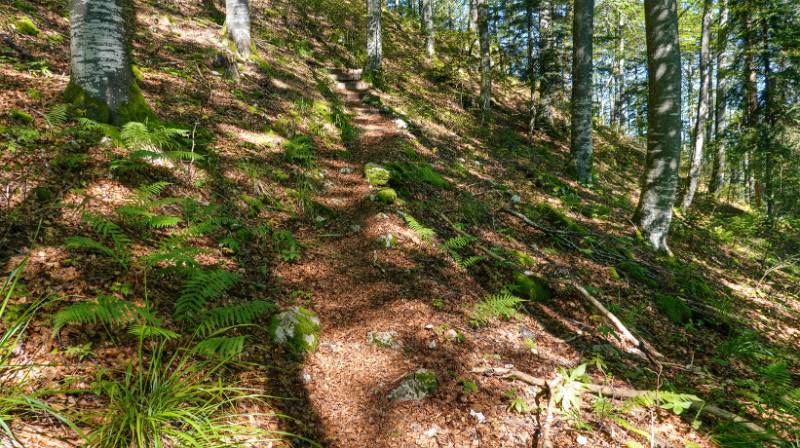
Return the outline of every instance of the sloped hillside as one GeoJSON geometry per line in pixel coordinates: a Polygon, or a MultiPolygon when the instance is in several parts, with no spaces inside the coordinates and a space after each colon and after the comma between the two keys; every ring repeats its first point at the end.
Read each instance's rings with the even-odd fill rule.
{"type": "MultiPolygon", "coordinates": [[[[120,416],[158,403],[160,411],[190,410],[197,424],[167,416],[174,431],[248,446],[398,447],[441,446],[524,447],[546,442],[553,446],[757,446],[798,437],[799,270],[790,255],[797,247],[799,224],[787,221],[767,232],[759,215],[732,204],[703,207],[714,212],[680,216],[674,225],[673,258],[648,252],[631,222],[644,153],[640,142],[602,128],[596,130],[597,184],[586,188],[569,179],[564,132],[558,128],[526,136],[527,87],[512,79],[497,80],[493,116],[485,122],[474,108],[478,89],[474,43],[456,31],[439,36],[435,61],[425,61],[417,21],[388,11],[384,16],[386,70],[381,80],[360,79],[365,25],[363,1],[252,1],[255,55],[232,75],[221,38],[223,5],[212,0],[138,2],[134,55],[139,86],[160,120],[116,128],[87,120],[60,103],[69,78],[69,33],[65,2],[19,0],[0,5],[0,159],[0,263],[11,280],[3,288],[0,329],[9,330],[30,312],[33,318],[16,344],[1,346],[0,364],[27,366],[1,374],[0,417],[18,437],[2,446],[82,446],[124,446],[112,434],[130,434],[120,416]],[[166,384],[191,385],[185,389],[163,387],[165,400],[137,401],[137,385],[153,379],[157,371],[166,384]],[[13,398],[27,394],[39,404],[20,406],[13,398]],[[608,319],[587,297],[597,299],[618,322],[608,319]],[[612,387],[601,395],[587,384],[612,387]],[[626,398],[631,389],[654,392],[626,398]],[[21,31],[28,19],[37,31],[21,31]],[[753,435],[754,424],[770,433],[753,435]]],[[[172,432],[169,446],[192,446],[172,432]]]]}

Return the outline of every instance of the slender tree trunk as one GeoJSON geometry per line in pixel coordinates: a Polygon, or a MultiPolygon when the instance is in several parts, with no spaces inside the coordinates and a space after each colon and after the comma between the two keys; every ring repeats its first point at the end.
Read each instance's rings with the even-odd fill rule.
{"type": "Polygon", "coordinates": [[[558,76],[556,64],[557,52],[554,46],[554,37],[552,27],[552,0],[541,0],[540,4],[539,25],[539,87],[537,95],[539,102],[537,108],[537,112],[541,113],[546,123],[553,128],[554,120],[554,109],[553,98],[556,92],[557,88],[555,81],[558,76]]]}
{"type": "Polygon", "coordinates": [[[381,16],[382,0],[367,0],[367,17],[368,21],[367,30],[367,55],[366,72],[369,74],[375,74],[380,73],[382,66],[382,41],[381,16]]]}
{"type": "Polygon", "coordinates": [[[700,84],[694,134],[694,143],[690,167],[687,182],[687,188],[681,206],[682,210],[688,210],[692,203],[697,189],[702,169],[703,155],[709,114],[710,98],[711,74],[709,69],[710,55],[711,4],[711,0],[705,0],[703,6],[699,69],[700,84]]]}
{"type": "Polygon", "coordinates": [[[226,17],[225,26],[227,34],[234,44],[238,53],[241,57],[246,59],[250,57],[251,49],[250,17],[249,0],[226,0],[226,17]]]}
{"type": "Polygon", "coordinates": [[[70,4],[70,31],[71,75],[70,82],[65,92],[65,99],[86,111],[87,116],[98,121],[119,124],[132,120],[140,120],[155,116],[146,104],[142,95],[135,82],[132,70],[131,45],[135,16],[132,0],[72,0],[70,4]]]}
{"type": "Polygon", "coordinates": [[[469,0],[469,10],[468,27],[469,31],[473,32],[477,32],[478,14],[477,0],[469,0]]]}
{"type": "Polygon", "coordinates": [[[484,119],[488,116],[491,108],[491,96],[492,90],[490,45],[487,0],[476,0],[477,4],[478,18],[478,25],[481,59],[480,57],[481,71],[481,90],[480,94],[481,100],[481,108],[484,119]]]}
{"type": "Polygon", "coordinates": [[[761,151],[764,159],[764,192],[767,209],[767,215],[770,219],[774,218],[775,212],[775,208],[772,141],[771,133],[775,124],[775,120],[773,108],[773,98],[774,94],[772,74],[770,40],[770,30],[768,19],[762,18],[762,32],[764,41],[762,51],[762,56],[764,75],[764,111],[768,127],[763,131],[765,135],[760,138],[761,151]]]}
{"type": "Polygon", "coordinates": [[[618,11],[617,34],[617,48],[615,74],[616,96],[612,121],[613,126],[621,133],[624,129],[624,119],[623,115],[624,111],[625,93],[625,51],[624,28],[625,25],[624,16],[621,11],[618,11]]]}
{"type": "Polygon", "coordinates": [[[681,63],[678,33],[677,0],[644,0],[648,66],[648,116],[647,153],[645,169],[642,179],[642,189],[634,219],[649,243],[655,250],[669,252],[667,241],[675,199],[680,161],[681,139],[681,63]]]}
{"type": "Polygon", "coordinates": [[[724,143],[724,135],[726,131],[727,121],[725,117],[727,97],[727,79],[730,62],[727,52],[727,44],[729,33],[729,20],[728,0],[720,0],[719,9],[716,64],[717,68],[715,116],[714,125],[714,136],[716,143],[716,152],[713,166],[711,183],[708,192],[716,197],[724,186],[727,167],[727,149],[724,143]]]}
{"type": "Polygon", "coordinates": [[[533,22],[534,8],[534,0],[526,0],[525,4],[526,8],[526,22],[527,34],[526,38],[527,48],[527,72],[530,95],[528,137],[532,141],[535,129],[536,115],[538,80],[535,67],[534,58],[534,26],[533,22]]]}
{"type": "Polygon", "coordinates": [[[422,17],[423,27],[426,37],[426,52],[428,59],[432,59],[435,54],[434,38],[433,15],[433,0],[422,0],[422,17]]]}
{"type": "Polygon", "coordinates": [[[572,70],[573,78],[571,103],[572,107],[571,124],[571,156],[577,179],[581,183],[590,184],[592,180],[592,85],[593,66],[592,59],[593,18],[594,0],[575,0],[573,16],[573,43],[572,70]]]}

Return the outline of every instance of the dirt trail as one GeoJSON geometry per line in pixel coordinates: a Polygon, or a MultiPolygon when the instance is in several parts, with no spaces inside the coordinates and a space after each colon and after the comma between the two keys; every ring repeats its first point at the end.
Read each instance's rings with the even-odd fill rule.
{"type": "Polygon", "coordinates": [[[363,176],[364,163],[389,161],[407,136],[395,118],[362,101],[363,91],[357,80],[338,84],[337,89],[361,134],[348,160],[321,160],[331,184],[318,199],[340,215],[323,230],[299,235],[308,247],[300,263],[282,265],[277,273],[288,287],[310,293],[310,306],[320,315],[322,330],[319,350],[304,361],[295,381],[305,393],[305,407],[298,416],[316,426],[315,437],[327,447],[485,446],[528,446],[535,417],[507,415],[502,397],[508,386],[479,378],[471,378],[480,384],[480,393],[465,394],[459,381],[469,376],[469,369],[482,362],[483,353],[503,353],[503,359],[533,361],[518,336],[519,322],[477,335],[466,326],[465,306],[488,294],[472,277],[456,268],[427,242],[421,241],[390,208],[370,198],[374,191],[363,176]],[[402,377],[423,367],[437,372],[440,386],[436,393],[422,401],[396,402],[386,398],[402,377]],[[368,342],[369,332],[396,332],[397,347],[378,347],[368,342]],[[384,248],[377,240],[390,232],[398,238],[397,247],[384,248]],[[461,343],[444,336],[449,329],[467,337],[461,343]],[[471,411],[482,413],[488,420],[481,425],[471,411]]]}

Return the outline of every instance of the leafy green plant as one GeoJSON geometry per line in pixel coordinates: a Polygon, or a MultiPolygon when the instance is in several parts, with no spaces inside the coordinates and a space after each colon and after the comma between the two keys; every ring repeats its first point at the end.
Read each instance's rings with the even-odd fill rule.
{"type": "Polygon", "coordinates": [[[240,279],[238,274],[216,268],[216,269],[205,270],[200,268],[190,268],[185,271],[187,280],[176,302],[175,315],[181,321],[187,322],[204,315],[208,302],[219,298],[240,279]]]}
{"type": "Polygon", "coordinates": [[[582,402],[581,396],[585,388],[588,381],[588,377],[586,373],[587,364],[584,363],[572,369],[568,369],[559,368],[559,374],[560,380],[552,392],[555,403],[560,404],[562,411],[567,412],[574,409],[580,409],[582,402]]]}
{"type": "Polygon", "coordinates": [[[55,314],[52,333],[57,335],[63,327],[70,324],[89,325],[101,325],[110,331],[111,327],[124,327],[136,322],[143,322],[148,320],[152,314],[147,308],[135,304],[129,301],[120,299],[114,296],[106,295],[101,295],[94,301],[75,302],[55,314]]]}
{"type": "Polygon", "coordinates": [[[131,196],[123,206],[117,208],[116,211],[119,215],[131,222],[147,226],[151,228],[160,229],[177,225],[181,222],[181,218],[174,215],[157,213],[156,210],[168,205],[172,205],[178,203],[180,199],[174,198],[170,198],[158,199],[158,196],[171,184],[168,182],[161,181],[150,184],[143,185],[134,190],[131,196]]]}
{"type": "Polygon", "coordinates": [[[436,236],[436,234],[434,230],[425,226],[418,221],[412,216],[406,213],[402,213],[402,217],[403,217],[407,224],[414,232],[418,234],[421,239],[425,240],[429,240],[436,236]]]}
{"type": "Polygon", "coordinates": [[[192,162],[203,160],[204,156],[193,150],[194,146],[187,152],[182,141],[189,137],[189,131],[184,129],[164,127],[164,126],[138,122],[130,122],[123,126],[118,138],[129,151],[127,157],[113,161],[110,169],[120,171],[141,170],[149,165],[166,166],[183,161],[192,162]]]}
{"type": "Polygon", "coordinates": [[[506,320],[517,318],[521,315],[517,308],[524,300],[506,292],[502,292],[488,297],[476,304],[470,317],[470,323],[476,327],[485,326],[492,318],[500,318],[506,320]]]}
{"type": "Polygon", "coordinates": [[[299,260],[301,255],[301,247],[299,243],[295,238],[291,231],[287,230],[278,230],[273,233],[272,237],[273,247],[280,255],[283,260],[287,262],[293,262],[299,260]]]}
{"type": "Polygon", "coordinates": [[[86,250],[98,252],[111,258],[126,270],[130,263],[131,253],[129,249],[131,242],[131,238],[116,224],[108,219],[98,215],[88,214],[83,214],[83,220],[89,224],[98,235],[108,242],[105,243],[86,236],[76,236],[65,238],[65,245],[68,249],[79,250],[86,250]]]}

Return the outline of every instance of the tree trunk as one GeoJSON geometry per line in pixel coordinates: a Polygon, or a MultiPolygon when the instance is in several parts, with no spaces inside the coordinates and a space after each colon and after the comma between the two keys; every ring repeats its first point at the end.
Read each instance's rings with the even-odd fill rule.
{"type": "Polygon", "coordinates": [[[717,65],[716,93],[714,134],[716,142],[716,151],[712,173],[712,177],[708,192],[716,197],[724,185],[727,168],[727,149],[724,144],[723,138],[726,131],[727,122],[725,118],[727,97],[727,79],[730,62],[727,52],[727,47],[729,32],[729,20],[728,0],[720,0],[718,26],[716,67],[717,65]]]}
{"type": "Polygon", "coordinates": [[[242,58],[246,59],[250,57],[251,49],[250,19],[249,0],[226,0],[226,16],[225,27],[228,36],[235,45],[237,52],[242,58]]]}
{"type": "Polygon", "coordinates": [[[571,124],[571,156],[577,179],[581,183],[590,184],[592,180],[592,85],[593,66],[592,59],[593,15],[594,0],[575,0],[573,16],[573,41],[572,72],[573,78],[571,103],[572,107],[571,124]]]}
{"type": "Polygon", "coordinates": [[[539,89],[536,95],[540,103],[537,107],[537,111],[542,114],[546,123],[553,128],[554,120],[554,109],[553,98],[559,86],[556,86],[555,80],[558,76],[556,62],[558,56],[557,51],[554,47],[554,37],[552,27],[552,0],[542,0],[540,4],[539,25],[539,89]]]}
{"type": "Polygon", "coordinates": [[[774,218],[775,212],[772,139],[771,132],[775,125],[775,118],[773,108],[773,85],[771,61],[770,38],[770,27],[767,18],[762,18],[762,34],[764,39],[762,52],[762,56],[764,76],[764,109],[767,125],[763,131],[764,135],[760,139],[760,145],[764,160],[764,192],[767,209],[767,215],[770,219],[774,218]]]}
{"type": "Polygon", "coordinates": [[[528,138],[532,141],[535,128],[536,116],[538,78],[536,75],[534,60],[534,28],[533,24],[534,4],[534,0],[526,0],[525,4],[526,8],[526,22],[527,34],[526,38],[527,50],[527,72],[530,96],[529,111],[529,115],[528,138]]]}
{"type": "Polygon", "coordinates": [[[491,62],[489,32],[488,11],[487,0],[476,0],[478,16],[478,25],[481,59],[480,57],[481,71],[481,90],[480,94],[481,108],[484,118],[486,118],[491,108],[492,79],[491,78],[491,62]]]}
{"type": "Polygon", "coordinates": [[[477,32],[478,14],[477,0],[469,0],[469,8],[468,27],[469,31],[473,32],[477,32]]]}
{"type": "Polygon", "coordinates": [[[703,6],[699,69],[700,84],[694,134],[694,142],[687,182],[687,189],[684,196],[681,207],[684,211],[689,209],[693,201],[698,185],[702,169],[703,154],[706,136],[706,128],[709,115],[711,75],[709,68],[710,56],[711,4],[711,0],[705,0],[703,6]]]}
{"type": "Polygon", "coordinates": [[[675,199],[680,161],[681,136],[681,64],[678,31],[677,0],[644,0],[648,66],[648,115],[647,154],[640,198],[633,218],[654,250],[669,252],[667,241],[675,199]]]}
{"type": "Polygon", "coordinates": [[[434,40],[433,13],[433,0],[422,0],[422,17],[423,27],[426,37],[426,53],[429,60],[432,59],[435,53],[434,40]]]}
{"type": "Polygon", "coordinates": [[[120,124],[133,120],[141,120],[154,115],[147,105],[135,81],[132,70],[131,45],[135,16],[132,0],[72,0],[70,4],[70,31],[71,75],[70,82],[64,94],[66,100],[85,110],[88,117],[101,122],[120,124]]]}
{"type": "Polygon", "coordinates": [[[382,42],[381,19],[381,14],[382,0],[367,0],[367,16],[368,20],[367,33],[367,54],[366,73],[371,74],[380,73],[382,66],[382,42]]]}
{"type": "Polygon", "coordinates": [[[617,36],[617,48],[615,74],[616,96],[612,120],[613,126],[619,132],[623,131],[624,127],[624,116],[623,118],[625,95],[624,96],[625,84],[625,50],[624,29],[625,23],[622,11],[618,11],[617,36]]]}

